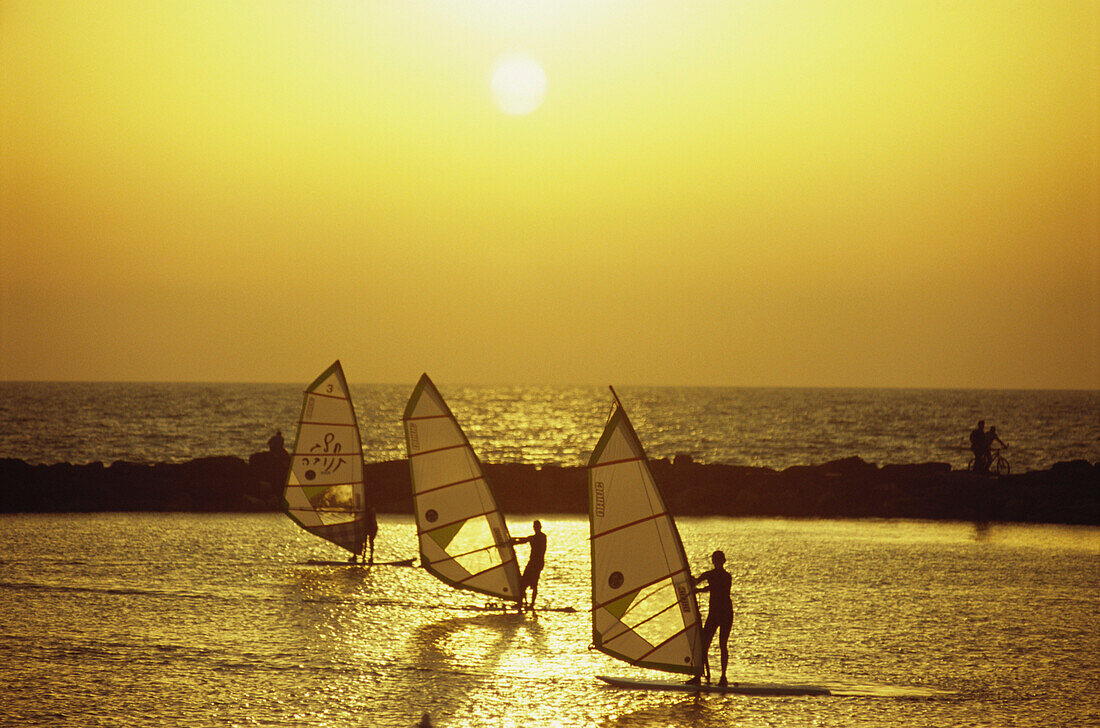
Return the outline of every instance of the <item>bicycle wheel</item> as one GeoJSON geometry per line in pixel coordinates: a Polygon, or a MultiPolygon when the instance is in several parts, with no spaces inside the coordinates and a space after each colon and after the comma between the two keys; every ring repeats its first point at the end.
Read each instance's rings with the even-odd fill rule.
{"type": "Polygon", "coordinates": [[[1004,457],[998,455],[993,462],[991,469],[997,476],[1008,476],[1010,473],[1010,465],[1004,457]]]}

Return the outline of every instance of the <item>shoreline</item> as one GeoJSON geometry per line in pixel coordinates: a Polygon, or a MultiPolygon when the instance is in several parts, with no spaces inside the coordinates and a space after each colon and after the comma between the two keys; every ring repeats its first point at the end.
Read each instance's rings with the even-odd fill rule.
{"type": "MultiPolygon", "coordinates": [[[[1100,465],[1081,460],[1058,463],[1047,469],[1000,477],[978,475],[940,463],[877,466],[853,457],[817,465],[793,466],[780,471],[768,468],[695,463],[687,456],[649,461],[670,510],[678,516],[907,519],[1100,525],[1100,465]]],[[[135,511],[170,512],[280,512],[284,472],[267,452],[253,454],[247,461],[235,456],[204,457],[181,463],[110,463],[32,465],[18,459],[0,459],[0,513],[37,513],[135,511]]],[[[502,510],[509,514],[587,514],[587,471],[583,466],[562,466],[486,463],[483,467],[502,510]]],[[[412,514],[412,500],[407,460],[365,463],[365,477],[378,513],[412,514]]]]}

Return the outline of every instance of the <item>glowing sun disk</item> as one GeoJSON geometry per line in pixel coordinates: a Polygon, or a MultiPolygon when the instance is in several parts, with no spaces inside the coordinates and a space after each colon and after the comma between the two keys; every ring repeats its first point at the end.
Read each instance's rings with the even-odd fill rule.
{"type": "Polygon", "coordinates": [[[535,61],[523,56],[503,56],[494,65],[491,82],[492,93],[497,106],[506,113],[513,115],[528,115],[540,107],[544,99],[547,87],[547,80],[544,71],[535,61]]]}

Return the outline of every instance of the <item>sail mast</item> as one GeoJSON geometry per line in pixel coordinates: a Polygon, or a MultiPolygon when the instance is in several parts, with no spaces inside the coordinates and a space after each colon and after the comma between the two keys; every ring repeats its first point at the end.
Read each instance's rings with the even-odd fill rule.
{"type": "Polygon", "coordinates": [[[666,671],[696,674],[703,662],[700,618],[690,570],[678,531],[650,469],[645,452],[613,387],[614,406],[602,435],[588,463],[594,646],[607,654],[637,666],[666,671]]]}
{"type": "Polygon", "coordinates": [[[522,597],[519,571],[507,526],[486,479],[480,461],[450,409],[428,376],[424,374],[417,383],[403,415],[421,559],[425,569],[448,585],[518,602],[522,597]]]}

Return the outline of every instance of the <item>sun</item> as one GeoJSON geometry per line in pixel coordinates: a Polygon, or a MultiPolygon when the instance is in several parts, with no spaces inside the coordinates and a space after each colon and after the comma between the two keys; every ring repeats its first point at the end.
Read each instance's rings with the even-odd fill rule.
{"type": "Polygon", "coordinates": [[[526,56],[508,55],[499,58],[494,65],[491,80],[491,88],[494,99],[498,107],[507,114],[521,116],[532,113],[542,105],[547,90],[547,81],[545,73],[539,64],[526,56]]]}

